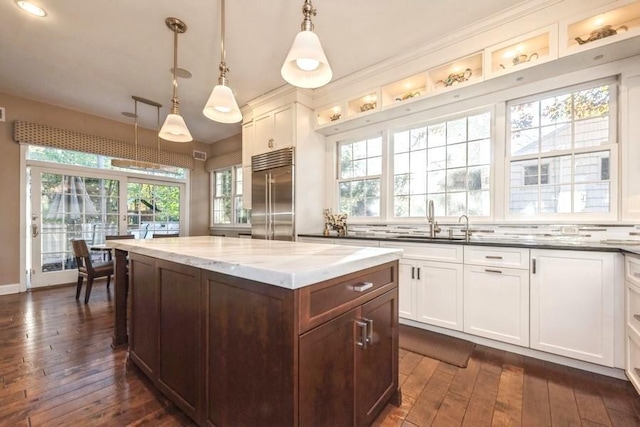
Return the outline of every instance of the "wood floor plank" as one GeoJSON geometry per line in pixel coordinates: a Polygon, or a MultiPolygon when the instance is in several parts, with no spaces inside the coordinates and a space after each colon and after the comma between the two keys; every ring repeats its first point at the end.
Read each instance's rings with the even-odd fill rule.
{"type": "Polygon", "coordinates": [[[581,425],[581,421],[572,385],[567,378],[564,367],[547,363],[548,379],[548,385],[552,425],[563,426],[577,426],[581,425]]]}
{"type": "Polygon", "coordinates": [[[512,354],[506,354],[504,360],[503,368],[501,373],[492,421],[492,426],[520,426],[522,422],[522,407],[524,374],[523,361],[523,357],[512,354]]]}
{"type": "Polygon", "coordinates": [[[468,427],[487,426],[491,425],[493,415],[493,411],[500,381],[500,376],[487,370],[481,370],[479,374],[473,391],[469,401],[462,425],[468,427]]]}
{"type": "Polygon", "coordinates": [[[482,362],[481,361],[484,351],[476,346],[473,351],[470,357],[466,369],[458,369],[454,377],[450,386],[450,391],[464,397],[470,398],[478,376],[482,362]]]}
{"type": "Polygon", "coordinates": [[[454,376],[450,374],[436,370],[433,374],[406,418],[406,420],[420,426],[429,426],[435,418],[448,391],[449,386],[454,376]]]}
{"type": "Polygon", "coordinates": [[[522,423],[523,427],[546,427],[551,426],[551,416],[545,363],[539,360],[527,357],[524,363],[523,396],[523,404],[522,423]]]}
{"type": "Polygon", "coordinates": [[[422,357],[420,361],[405,381],[402,388],[403,395],[410,396],[416,398],[418,398],[436,370],[440,362],[436,360],[426,357],[422,357]]]}
{"type": "Polygon", "coordinates": [[[469,398],[455,393],[450,390],[446,395],[437,413],[432,425],[434,427],[453,427],[460,426],[464,417],[469,400],[469,398]]]}
{"type": "Polygon", "coordinates": [[[403,359],[399,361],[399,373],[407,375],[410,375],[415,368],[422,359],[424,357],[416,353],[409,352],[403,359]]]}

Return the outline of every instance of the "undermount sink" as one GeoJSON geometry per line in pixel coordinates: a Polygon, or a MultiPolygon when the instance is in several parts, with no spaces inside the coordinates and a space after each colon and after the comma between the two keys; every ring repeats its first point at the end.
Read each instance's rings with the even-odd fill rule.
{"type": "Polygon", "coordinates": [[[433,237],[427,236],[419,236],[404,235],[400,236],[397,236],[397,238],[402,239],[409,239],[430,240],[457,240],[461,241],[465,240],[465,236],[452,236],[454,237],[440,236],[433,237]]]}

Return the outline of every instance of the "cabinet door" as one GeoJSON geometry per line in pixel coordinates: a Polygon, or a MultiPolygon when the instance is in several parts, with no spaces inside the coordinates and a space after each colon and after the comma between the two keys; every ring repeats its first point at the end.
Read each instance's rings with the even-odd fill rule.
{"type": "Polygon", "coordinates": [[[462,330],[463,324],[463,264],[432,262],[418,262],[416,293],[417,306],[416,311],[418,321],[455,330],[462,330]]]}
{"type": "Polygon", "coordinates": [[[253,155],[267,152],[272,150],[289,147],[294,145],[293,110],[291,105],[278,109],[254,119],[255,135],[253,155]]]}
{"type": "Polygon", "coordinates": [[[613,366],[614,348],[614,258],[616,254],[591,252],[573,251],[533,250],[531,254],[533,264],[531,274],[531,348],[608,366],[613,366]]]}
{"type": "Polygon", "coordinates": [[[529,346],[529,278],[528,270],[511,269],[491,267],[464,266],[464,332],[513,344],[524,346],[529,346]]]}
{"type": "Polygon", "coordinates": [[[130,283],[131,307],[132,311],[130,329],[130,355],[147,376],[153,378],[157,375],[158,363],[158,325],[159,321],[158,314],[158,289],[156,277],[155,259],[131,253],[130,258],[130,283]]]}
{"type": "Polygon", "coordinates": [[[267,114],[254,119],[255,135],[254,143],[252,153],[252,155],[261,154],[270,151],[274,145],[274,123],[272,114],[267,114]]]}
{"type": "Polygon", "coordinates": [[[360,309],[354,309],[300,336],[299,345],[299,426],[353,426],[355,405],[354,396],[355,366],[354,349],[356,345],[355,338],[356,323],[360,309]]]}
{"type": "Polygon", "coordinates": [[[273,137],[274,141],[274,146],[270,149],[279,149],[294,146],[294,139],[293,132],[294,128],[293,123],[293,110],[291,106],[287,106],[287,107],[274,111],[273,116],[273,123],[274,133],[273,137]]]}
{"type": "Polygon", "coordinates": [[[416,290],[416,281],[417,265],[415,261],[406,259],[399,259],[399,266],[398,284],[399,296],[398,300],[399,308],[399,316],[406,319],[417,320],[416,303],[417,303],[416,290]]]}
{"type": "MultiPolygon", "coordinates": [[[[363,305],[361,313],[361,320],[367,324],[367,332],[368,340],[366,346],[356,346],[356,426],[370,425],[386,404],[389,399],[398,389],[398,344],[397,327],[398,309],[397,305],[398,297],[396,290],[392,290],[363,305]]],[[[356,340],[363,339],[356,335],[356,340]]]]}
{"type": "Polygon", "coordinates": [[[203,297],[200,270],[189,266],[158,260],[157,264],[158,270],[160,322],[159,327],[159,356],[161,361],[158,371],[158,388],[171,397],[178,406],[193,419],[198,420],[201,414],[203,396],[202,392],[203,352],[202,303],[203,297]]]}
{"type": "Polygon", "coordinates": [[[250,166],[252,161],[251,158],[254,153],[253,151],[255,143],[254,123],[250,122],[242,126],[242,165],[245,167],[250,166]]]}

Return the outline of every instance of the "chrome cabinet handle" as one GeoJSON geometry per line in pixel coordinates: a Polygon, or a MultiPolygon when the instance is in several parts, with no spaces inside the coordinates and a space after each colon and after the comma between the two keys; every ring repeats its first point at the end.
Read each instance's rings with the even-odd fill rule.
{"type": "Polygon", "coordinates": [[[418,267],[417,270],[417,279],[420,280],[421,280],[420,275],[421,268],[418,267]]]}
{"type": "Polygon", "coordinates": [[[537,264],[536,262],[536,258],[532,258],[532,274],[536,274],[536,268],[537,264]]]}
{"type": "Polygon", "coordinates": [[[498,270],[490,269],[485,269],[485,272],[493,273],[497,273],[502,274],[502,271],[498,270]]]}
{"type": "Polygon", "coordinates": [[[412,279],[415,279],[415,267],[412,267],[411,271],[412,271],[411,275],[412,279]]]}
{"type": "Polygon", "coordinates": [[[371,282],[364,282],[360,285],[355,285],[353,286],[353,290],[357,292],[363,292],[372,288],[373,287],[373,283],[371,282]]]}
{"type": "Polygon", "coordinates": [[[373,346],[373,319],[363,319],[367,325],[367,329],[366,342],[369,346],[373,346]]]}
{"type": "Polygon", "coordinates": [[[484,257],[487,259],[492,259],[501,260],[504,258],[501,256],[492,256],[488,255],[484,257]]]}
{"type": "Polygon", "coordinates": [[[360,337],[358,341],[357,340],[357,345],[363,349],[363,350],[367,348],[367,323],[363,321],[358,320],[357,319],[356,324],[360,330],[360,337]]]}

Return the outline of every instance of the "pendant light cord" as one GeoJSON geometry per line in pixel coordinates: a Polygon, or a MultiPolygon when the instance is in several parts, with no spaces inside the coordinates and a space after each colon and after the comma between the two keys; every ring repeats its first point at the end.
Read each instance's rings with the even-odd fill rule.
{"type": "Polygon", "coordinates": [[[221,0],[221,59],[219,67],[220,75],[218,81],[220,85],[228,86],[227,73],[229,70],[226,64],[225,36],[225,0],[221,0]]]}
{"type": "Polygon", "coordinates": [[[173,29],[174,35],[174,56],[173,79],[173,92],[172,105],[171,114],[178,114],[178,106],[179,102],[177,96],[177,88],[178,84],[177,79],[177,52],[178,34],[178,30],[175,25],[173,29]]]}

